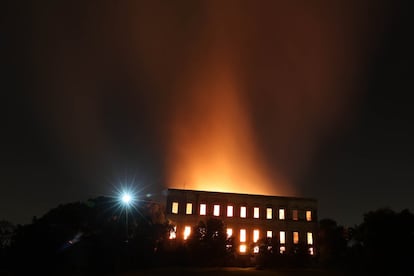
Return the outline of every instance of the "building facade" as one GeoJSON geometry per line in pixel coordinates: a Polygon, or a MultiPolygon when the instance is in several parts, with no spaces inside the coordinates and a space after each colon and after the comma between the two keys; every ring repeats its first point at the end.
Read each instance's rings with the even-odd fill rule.
{"type": "Polygon", "coordinates": [[[175,189],[168,189],[166,208],[167,217],[175,226],[174,230],[170,235],[170,239],[186,240],[191,234],[192,228],[201,221],[205,222],[210,218],[215,218],[223,221],[228,238],[233,237],[238,253],[243,254],[251,252],[258,253],[258,241],[265,238],[270,238],[277,243],[279,254],[289,254],[294,252],[299,245],[306,246],[309,254],[315,254],[315,250],[317,227],[317,203],[316,199],[304,198],[228,193],[175,189]]]}

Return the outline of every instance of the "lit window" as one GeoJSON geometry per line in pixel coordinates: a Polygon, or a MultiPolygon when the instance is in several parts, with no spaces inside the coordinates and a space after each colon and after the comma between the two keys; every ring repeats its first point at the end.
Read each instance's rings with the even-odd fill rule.
{"type": "Polygon", "coordinates": [[[192,214],[192,203],[187,203],[186,206],[186,214],[192,214]]]}
{"type": "Polygon", "coordinates": [[[240,242],[246,242],[246,229],[240,229],[240,242]]]}
{"type": "Polygon", "coordinates": [[[242,218],[246,218],[246,207],[244,206],[243,205],[240,209],[240,217],[242,218]]]}
{"type": "Polygon", "coordinates": [[[169,235],[169,239],[176,239],[176,226],[174,226],[172,230],[171,228],[169,235]]]}
{"type": "Polygon", "coordinates": [[[311,247],[307,250],[309,250],[309,254],[312,255],[314,255],[314,249],[315,248],[311,247]]]}
{"type": "Polygon", "coordinates": [[[293,242],[294,244],[298,244],[299,242],[299,232],[293,232],[293,242]]]}
{"type": "Polygon", "coordinates": [[[272,219],[272,214],[273,216],[272,212],[272,208],[267,208],[266,211],[266,218],[268,219],[272,219]]]}
{"type": "Polygon", "coordinates": [[[253,242],[256,243],[259,239],[259,232],[260,234],[259,230],[255,229],[253,232],[253,242]]]}
{"type": "Polygon", "coordinates": [[[272,238],[272,231],[270,230],[268,230],[266,234],[267,238],[272,238]]]}
{"type": "Polygon", "coordinates": [[[307,212],[306,210],[306,220],[308,221],[312,221],[312,213],[309,209],[307,212]]]}
{"type": "Polygon", "coordinates": [[[254,207],[254,218],[259,218],[259,207],[254,207]]]}
{"type": "Polygon", "coordinates": [[[259,246],[255,246],[253,249],[253,251],[255,254],[259,253],[259,246]]]}
{"type": "Polygon", "coordinates": [[[298,220],[298,210],[293,210],[292,213],[292,219],[294,220],[298,220]]]}
{"type": "Polygon", "coordinates": [[[285,218],[285,209],[279,209],[279,220],[284,220],[285,218]]]}
{"type": "Polygon", "coordinates": [[[206,215],[206,204],[200,204],[200,215],[206,215]]]}
{"type": "Polygon", "coordinates": [[[280,243],[281,244],[285,244],[285,231],[280,231],[279,239],[280,243]]]}
{"type": "Polygon", "coordinates": [[[313,245],[313,236],[312,232],[308,232],[307,235],[307,244],[309,245],[313,245]]]}
{"type": "Polygon", "coordinates": [[[228,207],[227,205],[227,217],[233,217],[233,206],[229,205],[228,207]]]}
{"type": "Polygon", "coordinates": [[[172,213],[174,214],[178,214],[178,202],[173,202],[172,205],[172,213]]]}
{"type": "Polygon", "coordinates": [[[219,216],[220,214],[220,205],[214,205],[213,214],[215,216],[219,216]]]}
{"type": "Polygon", "coordinates": [[[184,233],[184,240],[188,240],[186,239],[190,236],[191,232],[191,227],[189,226],[185,226],[184,233]]]}
{"type": "Polygon", "coordinates": [[[239,249],[240,253],[245,253],[247,248],[246,245],[240,245],[239,249]]]}
{"type": "Polygon", "coordinates": [[[286,250],[286,247],[284,246],[280,246],[280,254],[284,254],[286,250]]]}
{"type": "Polygon", "coordinates": [[[233,229],[231,228],[227,228],[226,232],[227,234],[227,238],[230,238],[231,237],[233,233],[233,229]]]}

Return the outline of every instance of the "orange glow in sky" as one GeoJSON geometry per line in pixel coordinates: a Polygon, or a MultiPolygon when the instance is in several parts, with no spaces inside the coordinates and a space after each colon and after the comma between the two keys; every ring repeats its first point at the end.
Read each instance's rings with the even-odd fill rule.
{"type": "Polygon", "coordinates": [[[272,178],[268,177],[267,168],[261,158],[250,123],[248,115],[244,107],[240,92],[242,88],[236,76],[237,72],[231,64],[227,55],[214,52],[214,56],[207,53],[203,65],[190,74],[191,81],[184,84],[181,89],[188,90],[187,97],[174,114],[171,132],[170,154],[168,163],[169,175],[169,181],[168,186],[172,188],[189,189],[212,191],[277,195],[290,193],[291,189],[283,179],[275,179],[272,172],[272,178]]]}

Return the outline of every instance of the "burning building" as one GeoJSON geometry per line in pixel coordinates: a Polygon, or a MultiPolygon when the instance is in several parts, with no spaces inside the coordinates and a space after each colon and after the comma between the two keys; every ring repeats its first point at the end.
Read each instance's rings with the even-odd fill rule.
{"type": "Polygon", "coordinates": [[[294,253],[300,245],[305,245],[311,255],[315,254],[315,239],[317,227],[317,200],[309,198],[288,197],[248,194],[244,194],[175,189],[168,189],[166,211],[168,219],[175,225],[174,231],[170,234],[170,238],[184,241],[188,239],[191,234],[192,228],[201,221],[205,222],[212,217],[223,221],[228,238],[233,238],[238,254],[259,253],[259,241],[270,237],[278,247],[279,254],[287,254],[294,253]]]}

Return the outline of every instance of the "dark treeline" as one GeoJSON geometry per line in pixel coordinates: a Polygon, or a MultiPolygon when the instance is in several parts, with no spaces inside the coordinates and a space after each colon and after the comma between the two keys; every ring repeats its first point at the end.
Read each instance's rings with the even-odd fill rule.
{"type": "Polygon", "coordinates": [[[78,202],[58,206],[39,219],[34,218],[31,224],[14,226],[6,221],[0,221],[0,272],[14,272],[39,271],[57,274],[82,272],[87,271],[112,274],[121,271],[166,266],[237,266],[255,265],[262,268],[309,267],[325,268],[347,272],[393,272],[411,269],[411,262],[414,258],[414,215],[407,210],[398,213],[388,209],[382,209],[366,213],[362,223],[351,228],[344,228],[331,219],[322,219],[319,224],[319,231],[315,238],[316,243],[315,256],[310,256],[306,244],[300,244],[287,254],[280,254],[278,241],[270,238],[260,240],[254,245],[260,249],[257,254],[238,255],[232,238],[227,238],[223,221],[216,219],[210,219],[193,226],[188,240],[183,242],[179,239],[170,239],[171,230],[175,227],[165,217],[164,211],[159,204],[149,201],[129,209],[127,230],[125,212],[114,208],[114,203],[110,198],[100,197],[84,202],[78,202]]]}
{"type": "Polygon", "coordinates": [[[328,219],[321,220],[319,227],[319,256],[318,260],[321,265],[336,268],[345,271],[364,271],[375,272],[379,274],[395,275],[396,271],[413,271],[411,261],[414,260],[414,215],[407,210],[404,210],[398,213],[390,209],[381,209],[364,214],[363,223],[354,227],[345,229],[343,226],[337,225],[335,221],[328,219]]]}

